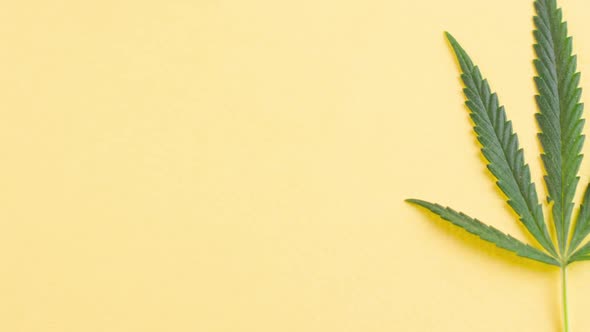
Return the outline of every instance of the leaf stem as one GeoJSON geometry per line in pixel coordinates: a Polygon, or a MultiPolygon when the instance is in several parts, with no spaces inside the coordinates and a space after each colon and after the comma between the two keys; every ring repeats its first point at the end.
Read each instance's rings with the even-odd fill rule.
{"type": "Polygon", "coordinates": [[[564,332],[569,332],[569,319],[568,315],[567,294],[567,268],[564,264],[561,268],[562,290],[562,298],[563,316],[564,332]]]}

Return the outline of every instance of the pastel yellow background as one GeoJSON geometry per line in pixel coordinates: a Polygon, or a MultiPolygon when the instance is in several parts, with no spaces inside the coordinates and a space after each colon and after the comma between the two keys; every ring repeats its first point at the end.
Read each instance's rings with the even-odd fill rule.
{"type": "MultiPolygon", "coordinates": [[[[0,332],[152,332],[508,331],[557,332],[560,324],[558,271],[506,254],[402,202],[405,197],[417,197],[448,204],[525,240],[529,240],[500,197],[483,165],[462,99],[456,64],[443,37],[444,29],[453,32],[475,59],[508,109],[543,197],[533,101],[532,1],[496,0],[399,1],[272,0],[228,1],[204,0],[106,1],[2,1],[0,14],[0,332]]],[[[562,0],[583,74],[582,87],[590,87],[590,5],[584,0],[562,0]]],[[[575,264],[570,271],[570,309],[572,332],[590,330],[590,264],[575,264]]],[[[581,184],[589,182],[590,163],[584,161],[581,184]]]]}

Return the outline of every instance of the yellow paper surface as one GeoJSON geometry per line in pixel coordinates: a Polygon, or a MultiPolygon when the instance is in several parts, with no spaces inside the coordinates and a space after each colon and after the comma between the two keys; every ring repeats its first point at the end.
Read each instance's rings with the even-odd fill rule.
{"type": "MultiPolygon", "coordinates": [[[[530,242],[501,197],[483,163],[462,98],[457,66],[442,33],[450,30],[476,61],[500,97],[519,136],[541,197],[545,197],[536,134],[532,56],[532,1],[379,1],[315,1],[211,1],[6,1],[0,7],[0,328],[1,332],[177,332],[512,331],[557,332],[560,326],[559,271],[507,254],[403,202],[409,196],[449,205],[530,242]]],[[[584,0],[562,1],[582,73],[590,73],[590,4],[584,0]]],[[[570,271],[570,310],[572,331],[590,330],[590,264],[574,264],[570,271]]],[[[581,171],[581,186],[587,184],[590,169],[586,160],[581,171]]],[[[582,88],[590,84],[583,74],[582,88]]]]}

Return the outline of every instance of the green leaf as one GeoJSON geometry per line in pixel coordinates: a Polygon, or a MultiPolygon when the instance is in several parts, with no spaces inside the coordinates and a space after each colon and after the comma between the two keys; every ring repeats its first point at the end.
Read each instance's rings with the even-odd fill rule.
{"type": "Polygon", "coordinates": [[[572,55],[572,38],[567,35],[567,24],[562,21],[562,12],[557,7],[555,0],[537,0],[535,4],[536,15],[534,21],[536,29],[534,35],[536,42],[534,46],[537,57],[534,61],[538,76],[534,78],[538,92],[536,99],[539,110],[536,117],[541,130],[539,136],[543,149],[542,159],[546,170],[545,180],[548,191],[548,202],[553,202],[552,211],[559,247],[562,254],[566,252],[566,248],[573,206],[573,199],[579,179],[577,175],[582,158],[580,153],[584,140],[582,133],[584,122],[581,118],[583,106],[580,102],[581,90],[578,86],[581,75],[576,71],[576,57],[572,55]]]}
{"type": "Polygon", "coordinates": [[[537,197],[535,186],[532,182],[528,165],[524,161],[523,151],[519,148],[518,137],[513,131],[511,121],[507,120],[504,107],[500,106],[497,95],[492,93],[488,84],[470,58],[454,37],[447,33],[447,37],[458,59],[462,72],[461,76],[465,86],[464,92],[467,99],[466,104],[471,111],[470,115],[475,125],[474,129],[482,146],[481,152],[489,162],[488,168],[497,180],[497,184],[508,198],[508,203],[519,216],[522,223],[533,236],[549,253],[556,255],[555,249],[544,220],[543,213],[537,197]]]}
{"type": "Polygon", "coordinates": [[[578,250],[572,255],[571,256],[568,261],[568,264],[577,261],[590,260],[590,242],[588,243],[587,243],[578,250]]]}
{"type": "Polygon", "coordinates": [[[559,262],[552,257],[535,248],[528,245],[498,230],[464,214],[453,210],[447,207],[446,208],[439,205],[416,199],[408,199],[406,201],[428,209],[439,216],[443,219],[448,221],[455,225],[460,227],[484,240],[492,243],[501,248],[514,252],[519,256],[527,258],[551,265],[559,266],[559,262]]]}
{"type": "Polygon", "coordinates": [[[590,184],[586,189],[584,196],[583,201],[581,205],[572,234],[572,238],[570,242],[569,249],[570,252],[573,252],[588,234],[590,234],[590,184]]]}

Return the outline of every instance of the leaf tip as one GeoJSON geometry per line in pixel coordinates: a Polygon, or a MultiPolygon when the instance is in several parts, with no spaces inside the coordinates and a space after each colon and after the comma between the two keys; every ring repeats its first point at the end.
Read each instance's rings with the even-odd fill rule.
{"type": "Polygon", "coordinates": [[[446,31],[444,31],[444,34],[448,41],[449,40],[451,42],[456,42],[455,38],[454,38],[450,32],[446,31]]]}
{"type": "Polygon", "coordinates": [[[458,61],[460,66],[463,73],[470,73],[474,66],[470,58],[462,47],[459,43],[454,37],[454,36],[447,31],[445,31],[445,35],[458,61]]]}
{"type": "Polygon", "coordinates": [[[422,200],[410,198],[409,199],[405,199],[405,202],[416,205],[424,207],[427,205],[427,202],[426,202],[422,200]]]}

